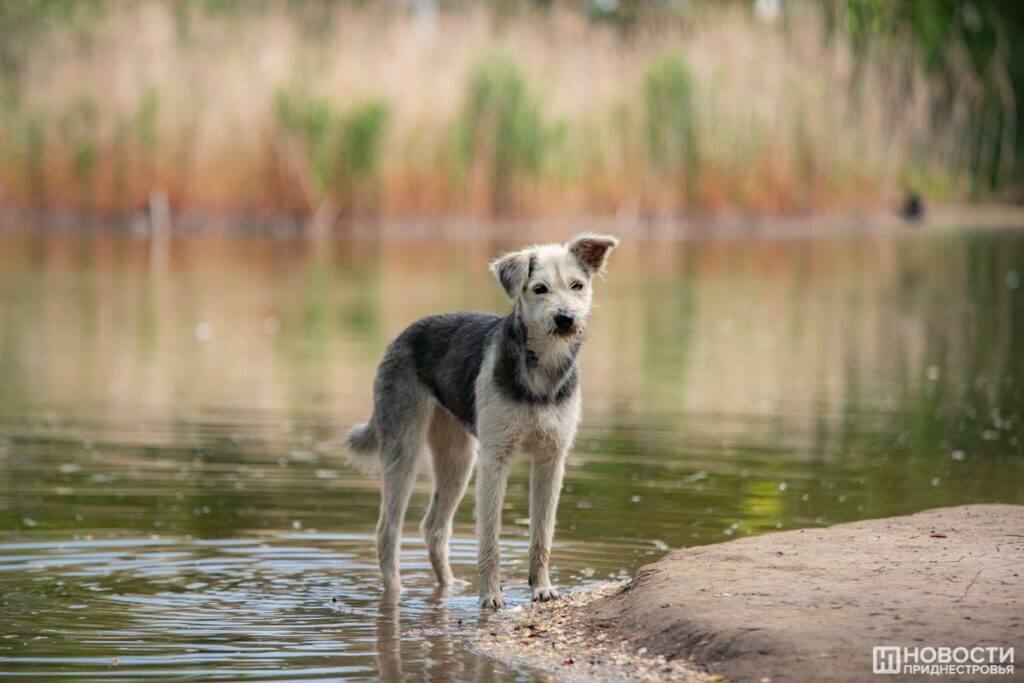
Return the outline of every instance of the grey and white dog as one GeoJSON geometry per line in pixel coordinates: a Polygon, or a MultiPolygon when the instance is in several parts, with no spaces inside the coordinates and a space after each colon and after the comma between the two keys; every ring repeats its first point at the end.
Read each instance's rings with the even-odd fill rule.
{"type": "Polygon", "coordinates": [[[511,460],[521,450],[533,455],[530,483],[530,526],[529,581],[533,601],[546,601],[559,597],[549,579],[548,564],[566,455],[574,440],[581,412],[578,357],[591,308],[593,277],[603,271],[608,254],[619,243],[615,237],[580,233],[566,243],[535,246],[500,257],[489,266],[511,300],[512,312],[504,317],[484,313],[462,312],[427,317],[412,324],[390,344],[375,376],[373,416],[369,422],[352,427],[346,440],[349,451],[357,460],[379,454],[382,476],[382,499],[377,531],[378,556],[386,593],[400,591],[399,556],[401,531],[416,472],[416,463],[427,444],[432,457],[434,489],[422,527],[437,580],[443,587],[454,581],[447,557],[453,515],[466,487],[479,449],[476,510],[481,607],[498,609],[505,606],[501,591],[499,537],[502,507],[511,460]]]}

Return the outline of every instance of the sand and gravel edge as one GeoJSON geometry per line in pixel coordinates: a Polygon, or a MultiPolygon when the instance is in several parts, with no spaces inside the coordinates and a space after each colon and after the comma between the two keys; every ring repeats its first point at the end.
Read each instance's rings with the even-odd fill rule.
{"type": "Polygon", "coordinates": [[[664,656],[650,654],[625,640],[615,640],[602,633],[596,633],[584,622],[588,605],[621,592],[628,582],[611,582],[576,590],[555,601],[514,608],[492,616],[469,636],[471,649],[515,669],[547,672],[564,681],[680,681],[695,683],[721,680],[720,676],[709,674],[690,662],[682,659],[667,661],[664,656]]]}
{"type": "Polygon", "coordinates": [[[470,637],[472,649],[520,670],[545,672],[560,680],[636,681],[641,680],[709,681],[722,679],[759,681],[802,680],[861,681],[871,677],[873,645],[884,644],[901,646],[979,644],[1024,649],[1024,505],[982,504],[928,510],[909,515],[840,524],[830,527],[772,533],[718,544],[678,550],[637,570],[630,582],[606,584],[573,592],[556,602],[515,608],[490,615],[470,637]]]}

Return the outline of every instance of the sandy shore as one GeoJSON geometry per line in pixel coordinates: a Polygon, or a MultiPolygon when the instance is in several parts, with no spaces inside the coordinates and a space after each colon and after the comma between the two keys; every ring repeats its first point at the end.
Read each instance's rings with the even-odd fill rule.
{"type": "Polygon", "coordinates": [[[542,671],[554,675],[558,680],[575,681],[680,681],[695,682],[721,680],[696,667],[684,658],[669,659],[636,647],[627,639],[595,631],[588,622],[587,615],[592,606],[621,592],[629,582],[611,582],[587,590],[573,592],[556,601],[535,604],[528,608],[517,607],[489,617],[486,625],[478,630],[471,639],[473,649],[520,670],[542,671]]]}
{"type": "MultiPolygon", "coordinates": [[[[976,505],[932,510],[913,515],[752,537],[721,544],[676,551],[637,571],[630,583],[612,584],[553,603],[501,613],[487,623],[472,639],[477,650],[515,666],[543,669],[565,680],[855,680],[871,678],[873,645],[972,647],[978,645],[1015,647],[1017,660],[1014,676],[983,677],[987,680],[1023,680],[1024,668],[1024,506],[976,505]]],[[[920,680],[943,680],[931,675],[920,680]]]]}

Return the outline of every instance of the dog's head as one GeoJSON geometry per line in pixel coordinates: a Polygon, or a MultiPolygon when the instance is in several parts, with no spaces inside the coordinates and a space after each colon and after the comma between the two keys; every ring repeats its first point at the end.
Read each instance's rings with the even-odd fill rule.
{"type": "Polygon", "coordinates": [[[563,244],[540,245],[504,255],[490,264],[490,268],[513,303],[515,310],[533,336],[550,336],[568,338],[582,333],[586,326],[592,303],[592,278],[603,272],[609,252],[619,243],[615,237],[582,232],[563,244]]]}

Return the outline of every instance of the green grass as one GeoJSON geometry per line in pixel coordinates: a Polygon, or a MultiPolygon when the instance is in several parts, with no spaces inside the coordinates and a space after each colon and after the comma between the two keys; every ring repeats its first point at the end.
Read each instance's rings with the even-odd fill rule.
{"type": "Polygon", "coordinates": [[[480,177],[492,211],[499,214],[513,210],[517,183],[537,176],[551,151],[562,137],[563,127],[549,124],[544,120],[539,103],[530,91],[520,68],[512,59],[503,54],[492,54],[478,61],[469,79],[463,109],[457,127],[462,162],[469,173],[480,177]]]}
{"type": "Polygon", "coordinates": [[[667,56],[659,59],[650,66],[644,78],[642,98],[644,109],[644,132],[648,158],[653,174],[676,179],[681,178],[685,185],[687,198],[692,201],[696,196],[700,157],[693,103],[693,84],[689,71],[678,56],[667,56]]]}
{"type": "Polygon", "coordinates": [[[370,191],[377,174],[389,116],[388,105],[378,100],[365,101],[343,111],[327,99],[279,89],[276,99],[276,118],[281,131],[298,152],[302,167],[297,171],[305,176],[304,185],[309,188],[311,203],[315,205],[327,200],[351,204],[370,191]]]}

